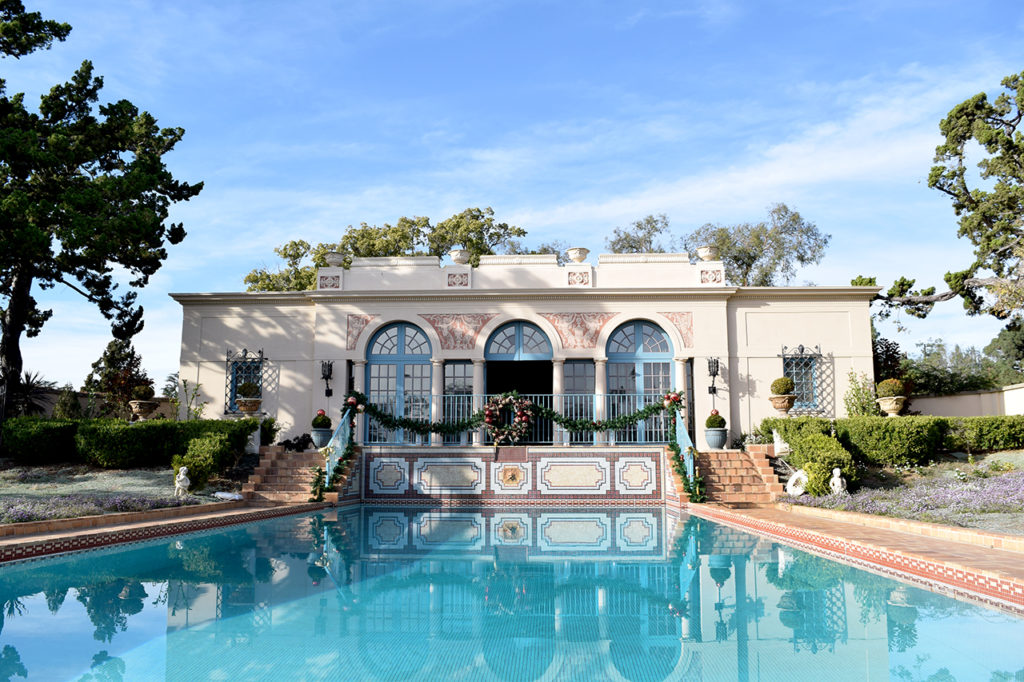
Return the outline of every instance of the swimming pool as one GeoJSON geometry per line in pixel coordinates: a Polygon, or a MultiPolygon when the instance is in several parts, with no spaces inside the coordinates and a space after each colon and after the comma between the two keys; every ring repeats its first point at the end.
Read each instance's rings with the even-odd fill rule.
{"type": "Polygon", "coordinates": [[[337,679],[342,680],[861,680],[896,679],[989,680],[1024,675],[1024,620],[837,564],[698,517],[674,518],[660,509],[424,509],[388,505],[289,517],[123,547],[5,566],[0,570],[0,679],[113,680],[337,679]]]}

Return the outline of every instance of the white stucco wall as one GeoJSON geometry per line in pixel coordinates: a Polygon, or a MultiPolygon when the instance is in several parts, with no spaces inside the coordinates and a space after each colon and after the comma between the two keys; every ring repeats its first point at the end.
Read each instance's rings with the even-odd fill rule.
{"type": "Polygon", "coordinates": [[[926,415],[945,416],[995,416],[1024,414],[1024,384],[1014,384],[998,390],[963,393],[947,396],[913,396],[910,410],[926,415]]]}
{"type": "Polygon", "coordinates": [[[697,446],[703,448],[703,424],[712,407],[706,358],[719,357],[723,367],[715,402],[734,437],[773,413],[767,399],[769,382],[782,374],[781,346],[819,346],[828,360],[832,383],[826,410],[839,417],[849,370],[872,372],[868,302],[877,289],[865,287],[738,288],[724,285],[722,262],[690,262],[685,254],[601,255],[598,264],[575,263],[559,266],[553,256],[482,257],[480,267],[449,265],[442,268],[437,258],[355,259],[351,269],[321,268],[316,291],[275,293],[172,294],[184,307],[180,376],[200,383],[208,417],[224,414],[225,352],[262,349],[269,360],[263,410],[281,421],[284,437],[305,431],[316,408],[336,414],[346,390],[346,362],[365,360],[368,340],[381,328],[399,320],[417,325],[429,339],[436,371],[444,360],[483,360],[485,342],[491,333],[508,321],[525,320],[543,329],[552,344],[553,360],[604,359],[608,338],[619,325],[634,319],[650,320],[663,329],[672,343],[677,388],[681,390],[686,362],[693,366],[697,446]],[[325,399],[319,364],[334,360],[334,397],[325,399]]]}

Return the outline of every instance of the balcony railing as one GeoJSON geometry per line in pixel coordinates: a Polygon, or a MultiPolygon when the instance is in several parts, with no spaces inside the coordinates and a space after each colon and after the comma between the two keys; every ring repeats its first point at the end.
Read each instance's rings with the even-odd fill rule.
{"type": "MultiPolygon", "coordinates": [[[[659,444],[668,443],[670,414],[664,413],[651,417],[623,430],[603,432],[570,432],[543,418],[534,418],[529,436],[521,443],[539,445],[560,445],[627,444],[632,443],[659,444]]],[[[663,401],[663,393],[651,394],[525,394],[521,396],[572,419],[605,420],[633,413],[649,405],[663,401]]],[[[375,394],[370,396],[370,401],[387,413],[416,419],[449,422],[464,420],[483,407],[491,396],[467,394],[432,396],[424,394],[406,395],[402,401],[394,394],[375,394]]],[[[428,445],[431,437],[402,431],[387,429],[369,417],[363,433],[367,445],[385,444],[428,445]]],[[[468,432],[443,436],[442,442],[447,445],[491,444],[485,429],[480,429],[480,435],[468,432]]]]}

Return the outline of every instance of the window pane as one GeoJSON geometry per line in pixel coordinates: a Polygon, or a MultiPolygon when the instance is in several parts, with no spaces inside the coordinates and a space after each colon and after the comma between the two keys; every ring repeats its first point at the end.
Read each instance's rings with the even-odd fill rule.
{"type": "Polygon", "coordinates": [[[392,355],[397,354],[398,342],[398,335],[399,331],[398,327],[391,327],[377,336],[370,351],[370,355],[392,355]]]}
{"type": "Polygon", "coordinates": [[[666,335],[662,330],[648,323],[641,324],[643,340],[643,351],[654,353],[666,353],[670,351],[669,343],[666,335]]]}
{"type": "Polygon", "coordinates": [[[487,351],[488,354],[514,354],[516,349],[515,336],[515,325],[510,325],[503,328],[496,333],[492,339],[487,351]]]}
{"type": "Polygon", "coordinates": [[[564,392],[568,394],[592,394],[595,389],[595,364],[591,361],[567,361],[564,365],[564,379],[563,384],[564,392]]]}
{"type": "Polygon", "coordinates": [[[472,394],[473,389],[472,374],[472,364],[468,362],[447,362],[444,367],[445,376],[444,387],[444,393],[447,395],[465,395],[472,394]]]}
{"type": "Polygon", "coordinates": [[[608,353],[636,353],[636,346],[634,336],[634,324],[628,324],[615,332],[609,341],[608,348],[608,353]]]}
{"type": "Polygon", "coordinates": [[[636,393],[636,382],[635,367],[633,363],[608,363],[607,367],[608,373],[608,393],[631,394],[636,393]]]}
{"type": "Polygon", "coordinates": [[[412,355],[429,355],[430,351],[428,342],[424,334],[419,330],[410,326],[405,326],[405,354],[412,355]]]}
{"type": "Polygon", "coordinates": [[[664,362],[648,362],[643,364],[644,382],[644,393],[649,395],[666,393],[670,388],[670,363],[664,362]]]}
{"type": "Polygon", "coordinates": [[[794,393],[797,397],[793,407],[799,409],[818,409],[816,388],[817,370],[817,357],[786,357],[784,361],[784,375],[794,380],[794,393]]]}
{"type": "Polygon", "coordinates": [[[522,352],[530,354],[549,354],[551,351],[551,347],[542,331],[530,325],[522,324],[522,352]]]}

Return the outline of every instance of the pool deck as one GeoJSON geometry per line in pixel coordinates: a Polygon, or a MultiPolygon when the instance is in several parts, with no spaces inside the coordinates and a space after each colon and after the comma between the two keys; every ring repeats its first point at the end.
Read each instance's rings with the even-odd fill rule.
{"type": "Polygon", "coordinates": [[[897,524],[901,529],[886,527],[899,520],[838,512],[822,515],[793,510],[781,505],[734,509],[712,504],[689,504],[682,511],[771,538],[813,553],[928,589],[977,602],[1024,616],[1024,538],[1000,534],[921,523],[897,524]]]}

